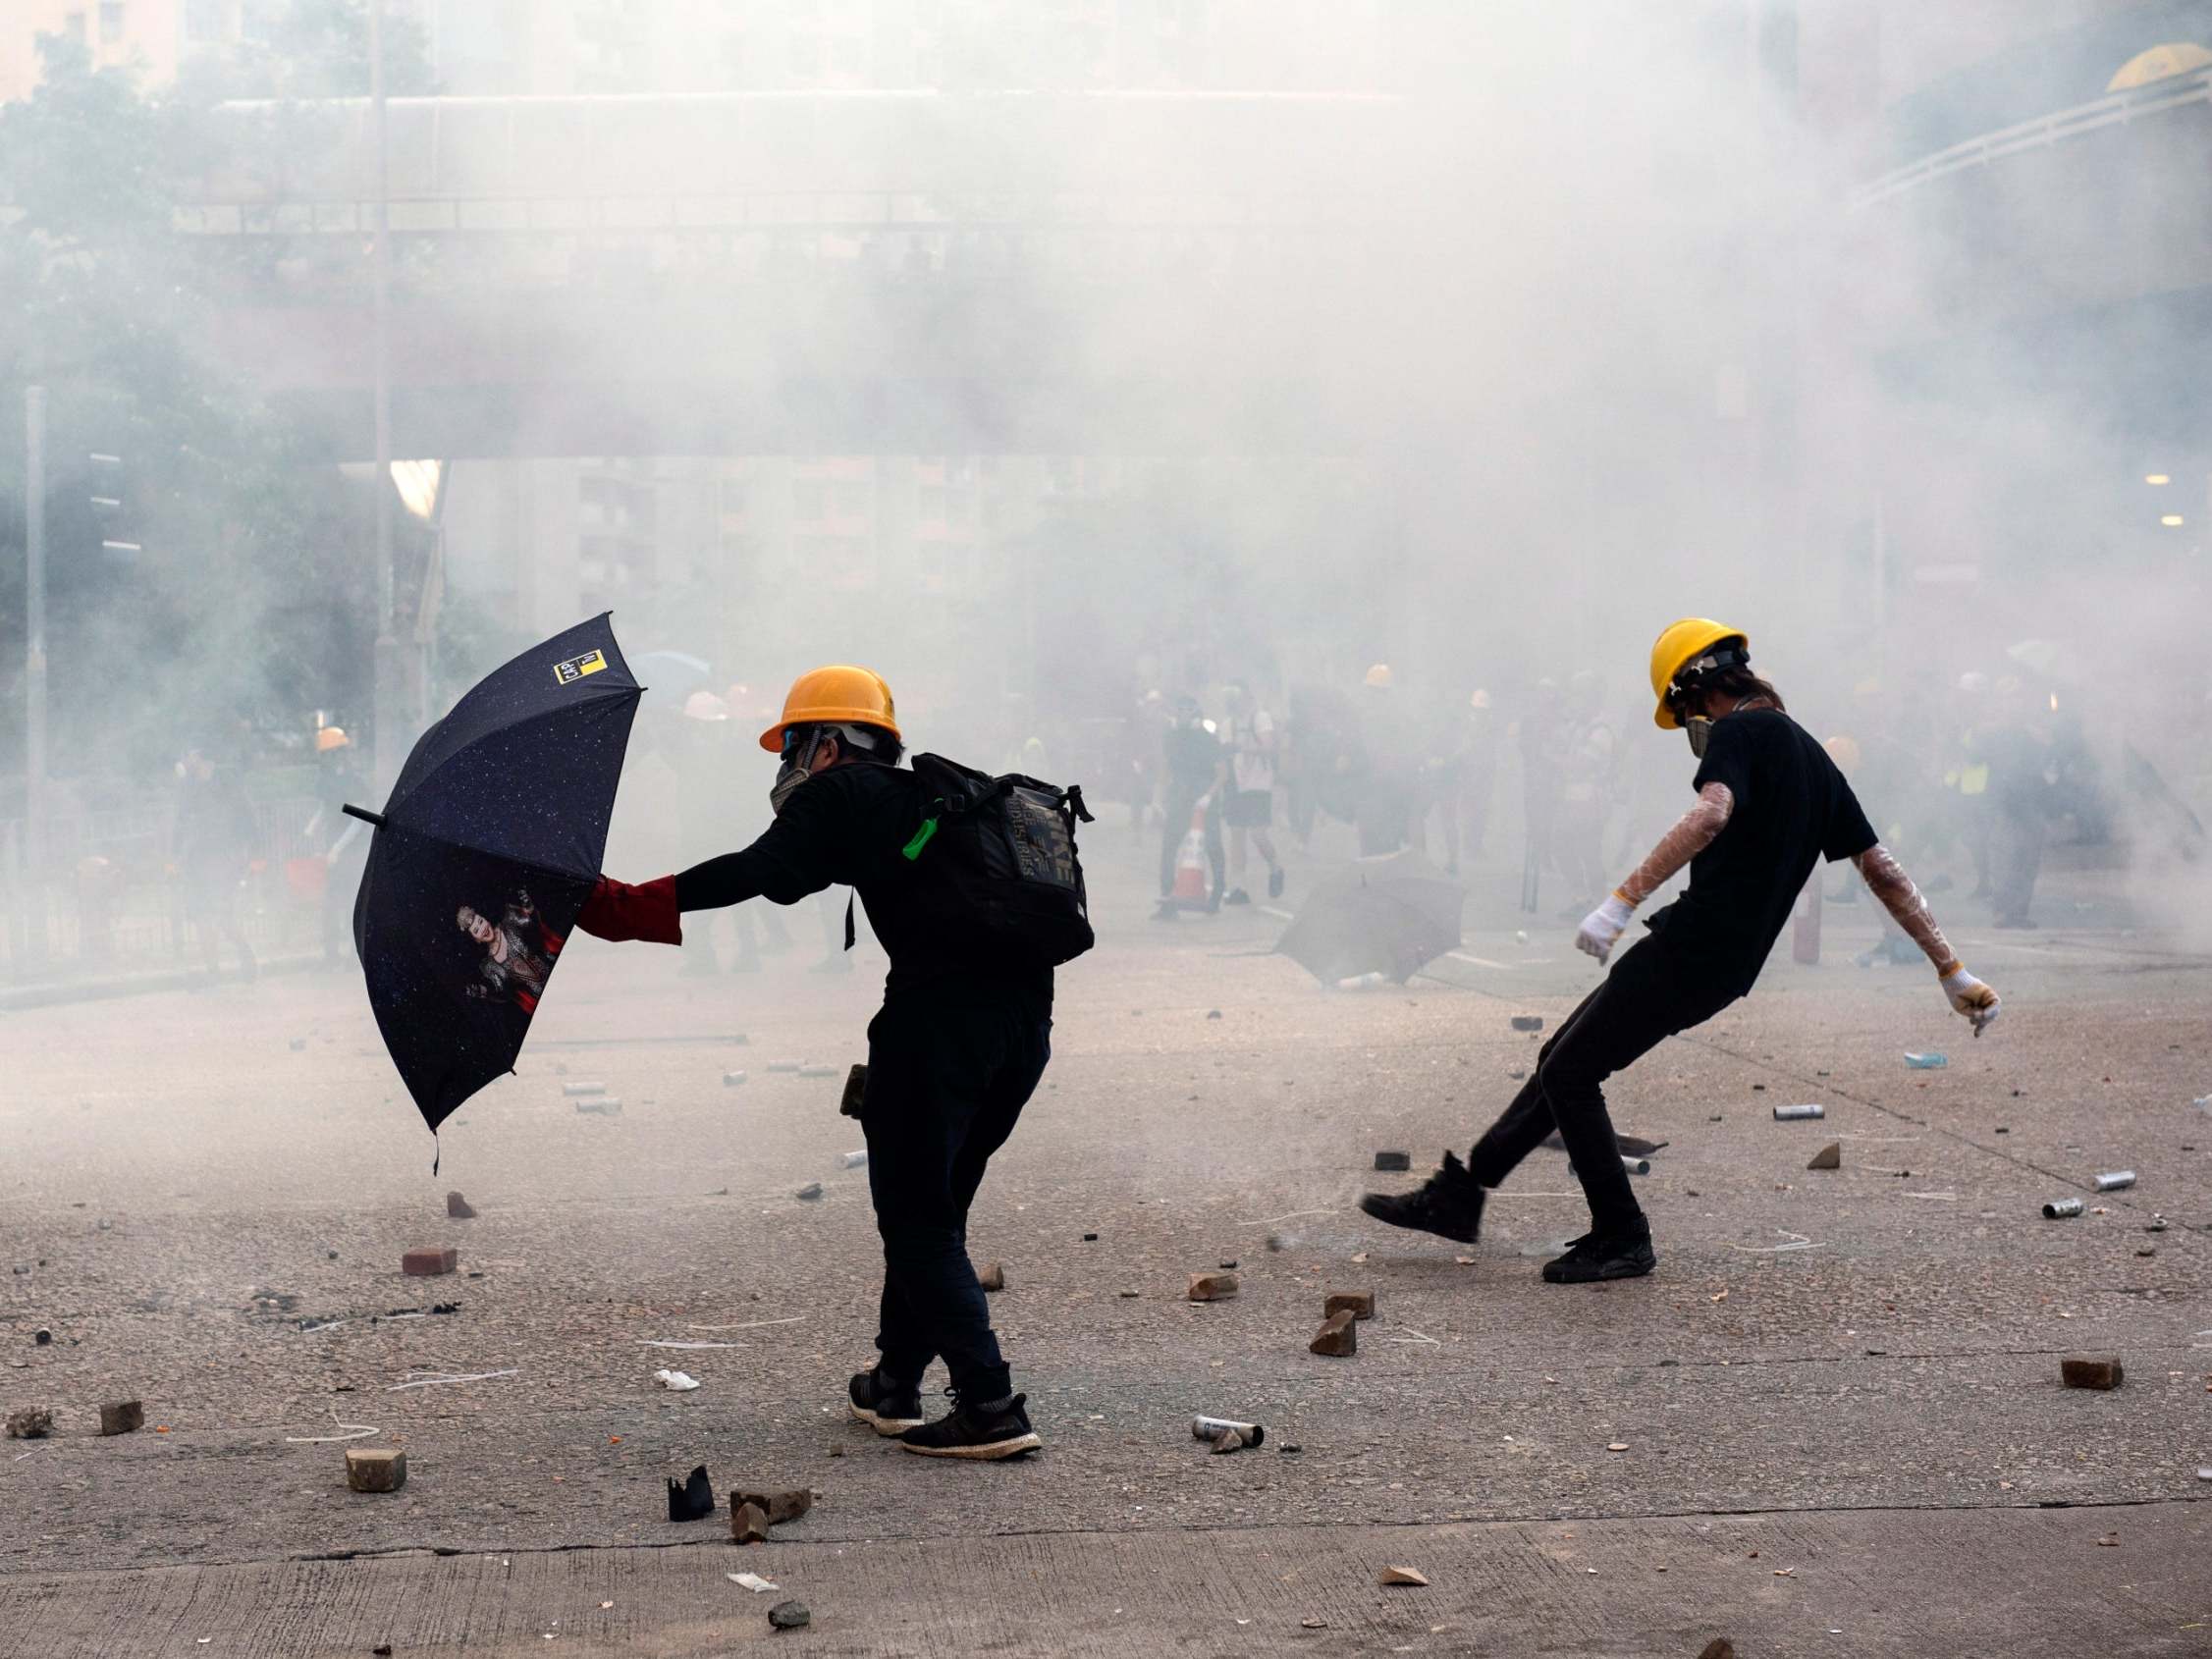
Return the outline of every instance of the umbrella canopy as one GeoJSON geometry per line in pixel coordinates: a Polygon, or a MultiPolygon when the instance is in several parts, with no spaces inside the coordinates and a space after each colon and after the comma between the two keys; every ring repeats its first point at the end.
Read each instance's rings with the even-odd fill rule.
{"type": "Polygon", "coordinates": [[[1407,849],[1390,855],[1357,860],[1350,869],[1321,883],[1276,943],[1276,952],[1292,957],[1326,984],[1376,971],[1401,984],[1430,960],[1460,945],[1464,888],[1440,875],[1420,853],[1407,849]]]}
{"type": "Polygon", "coordinates": [[[603,615],[525,652],[476,685],[415,744],[381,815],[346,807],[377,828],[354,909],[354,936],[371,1004],[391,1055],[432,1130],[476,1090],[513,1066],[567,935],[600,871],[615,793],[640,691],[603,615]]]}

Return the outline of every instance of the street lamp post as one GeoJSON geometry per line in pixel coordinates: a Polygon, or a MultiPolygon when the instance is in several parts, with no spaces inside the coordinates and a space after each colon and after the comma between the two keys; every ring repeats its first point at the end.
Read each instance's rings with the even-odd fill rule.
{"type": "Polygon", "coordinates": [[[42,385],[26,388],[26,662],[25,684],[26,737],[26,807],[22,857],[27,918],[26,952],[33,962],[43,959],[47,946],[44,882],[47,830],[47,661],[45,635],[45,444],[46,393],[42,385]]]}
{"type": "Polygon", "coordinates": [[[371,0],[368,10],[370,97],[374,171],[373,268],[373,375],[375,557],[377,573],[377,628],[374,659],[375,704],[375,770],[379,793],[388,793],[397,776],[402,757],[402,697],[400,648],[396,627],[396,586],[392,504],[389,364],[390,286],[389,188],[383,39],[385,0],[371,0]]]}

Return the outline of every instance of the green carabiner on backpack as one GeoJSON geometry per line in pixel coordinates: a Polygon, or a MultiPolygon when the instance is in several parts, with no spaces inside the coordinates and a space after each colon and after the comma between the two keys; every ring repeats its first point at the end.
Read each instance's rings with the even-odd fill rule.
{"type": "Polygon", "coordinates": [[[915,834],[902,848],[902,854],[908,861],[916,861],[938,831],[940,823],[938,813],[944,807],[944,802],[941,799],[933,803],[933,814],[925,819],[915,834]]]}

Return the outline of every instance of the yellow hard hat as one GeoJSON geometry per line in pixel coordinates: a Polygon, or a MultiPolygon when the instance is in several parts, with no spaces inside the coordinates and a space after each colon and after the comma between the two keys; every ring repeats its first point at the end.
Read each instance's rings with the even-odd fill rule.
{"type": "Polygon", "coordinates": [[[793,724],[851,723],[875,726],[900,738],[891,693],[886,681],[870,669],[853,666],[837,665],[819,668],[797,677],[787,693],[780,720],[760,735],[760,746],[772,753],[782,753],[785,728],[793,724]]]}
{"type": "Polygon", "coordinates": [[[1662,730],[1679,729],[1680,723],[1669,707],[1668,692],[1680,673],[1714,647],[1731,640],[1748,645],[1748,636],[1741,630],[1707,618],[1689,617],[1676,620],[1663,631],[1654,644],[1650,660],[1650,678],[1656,705],[1653,720],[1662,730]]]}
{"type": "Polygon", "coordinates": [[[351,746],[350,738],[344,729],[334,725],[320,727],[315,734],[315,749],[317,753],[323,753],[351,746]]]}
{"type": "Polygon", "coordinates": [[[1388,665],[1379,663],[1371,667],[1366,673],[1363,683],[1372,688],[1390,688],[1393,684],[1392,670],[1388,665]]]}

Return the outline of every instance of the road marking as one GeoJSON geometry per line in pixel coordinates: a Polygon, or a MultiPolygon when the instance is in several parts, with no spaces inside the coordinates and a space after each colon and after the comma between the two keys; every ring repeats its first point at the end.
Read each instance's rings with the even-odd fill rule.
{"type": "Polygon", "coordinates": [[[415,1380],[388,1386],[385,1391],[400,1391],[449,1383],[461,1383],[518,1374],[518,1369],[512,1368],[479,1373],[431,1375],[415,1380]]]}
{"type": "Polygon", "coordinates": [[[1449,959],[1484,968],[1503,971],[1509,969],[1512,965],[1474,955],[1462,950],[1453,950],[1445,953],[1449,959]]]}
{"type": "Polygon", "coordinates": [[[1740,1252],[1753,1254],[1768,1254],[1789,1252],[1825,1247],[1812,1241],[1807,1236],[1798,1234],[1782,1229],[1774,1229],[1789,1242],[1779,1246],[1769,1247],[1748,1247],[1729,1241],[1729,1248],[1740,1252]]]}

